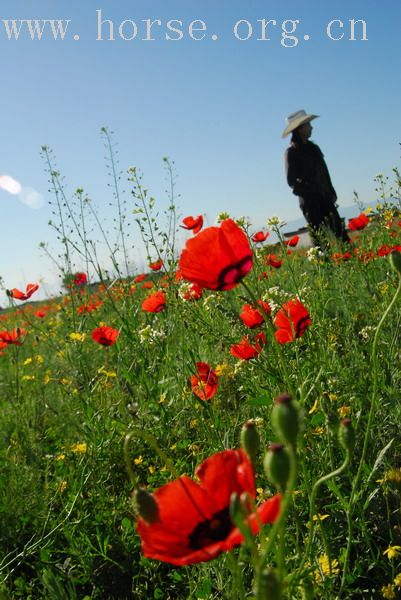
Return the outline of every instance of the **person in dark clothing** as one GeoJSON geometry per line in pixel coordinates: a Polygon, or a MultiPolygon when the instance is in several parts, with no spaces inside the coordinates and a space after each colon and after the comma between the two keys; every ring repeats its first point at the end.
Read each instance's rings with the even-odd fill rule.
{"type": "Polygon", "coordinates": [[[308,115],[303,109],[294,113],[287,118],[287,126],[283,133],[283,138],[292,133],[291,143],[285,154],[285,164],[287,181],[294,194],[299,197],[300,207],[309,226],[311,236],[315,245],[321,246],[324,235],[324,230],[329,230],[339,239],[348,243],[350,240],[336,206],[337,195],[331,181],[330,175],[322,152],[318,146],[309,140],[312,132],[312,127],[310,123],[317,115],[308,115]]]}

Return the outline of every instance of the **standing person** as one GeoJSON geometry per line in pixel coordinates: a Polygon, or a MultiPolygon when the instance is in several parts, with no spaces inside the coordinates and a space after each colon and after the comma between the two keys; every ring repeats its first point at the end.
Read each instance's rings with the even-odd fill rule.
{"type": "Polygon", "coordinates": [[[309,140],[313,129],[310,123],[318,115],[308,114],[302,109],[287,117],[287,126],[284,131],[282,137],[292,133],[291,142],[285,154],[285,164],[287,181],[294,194],[299,197],[300,207],[309,226],[312,239],[316,246],[321,246],[322,229],[330,230],[337,238],[348,243],[350,240],[338,212],[336,205],[337,196],[333,186],[323,154],[318,146],[309,140]]]}

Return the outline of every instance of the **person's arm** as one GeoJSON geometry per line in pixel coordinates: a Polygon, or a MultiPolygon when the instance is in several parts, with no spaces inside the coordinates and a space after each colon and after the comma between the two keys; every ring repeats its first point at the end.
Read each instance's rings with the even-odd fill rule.
{"type": "Polygon", "coordinates": [[[293,193],[297,196],[302,197],[310,196],[315,193],[316,194],[318,190],[315,189],[315,185],[309,182],[305,173],[299,156],[299,152],[295,148],[291,147],[287,149],[285,156],[285,166],[287,181],[288,185],[292,188],[293,193]]]}

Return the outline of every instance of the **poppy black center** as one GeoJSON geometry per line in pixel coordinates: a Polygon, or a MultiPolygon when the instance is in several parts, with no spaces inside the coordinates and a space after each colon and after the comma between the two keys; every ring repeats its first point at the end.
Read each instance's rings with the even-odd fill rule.
{"type": "Polygon", "coordinates": [[[189,547],[193,550],[197,550],[219,541],[226,539],[234,527],[231,521],[229,513],[229,506],[216,513],[210,519],[200,522],[195,528],[189,536],[189,547]]]}
{"type": "Polygon", "coordinates": [[[236,283],[242,279],[249,271],[252,267],[252,255],[248,255],[250,256],[246,256],[238,262],[234,264],[230,265],[226,267],[219,273],[218,280],[218,290],[224,290],[227,285],[231,285],[236,283]]]}

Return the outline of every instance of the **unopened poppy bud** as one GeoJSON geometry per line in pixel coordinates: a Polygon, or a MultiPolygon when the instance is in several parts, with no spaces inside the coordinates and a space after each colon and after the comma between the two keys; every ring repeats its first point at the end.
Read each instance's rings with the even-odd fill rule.
{"type": "Polygon", "coordinates": [[[260,446],[260,437],[256,425],[255,421],[249,419],[243,426],[241,431],[240,438],[242,447],[249,457],[252,463],[255,463],[260,446]]]}
{"type": "Polygon", "coordinates": [[[398,273],[401,277],[401,252],[395,250],[390,253],[389,257],[390,263],[393,269],[398,272],[398,273]]]}
{"type": "Polygon", "coordinates": [[[283,441],[295,447],[300,427],[300,418],[298,406],[294,402],[288,393],[284,393],[277,397],[273,408],[271,418],[273,426],[277,434],[281,437],[283,441]]]}
{"type": "Polygon", "coordinates": [[[260,578],[258,587],[257,592],[257,598],[261,600],[281,600],[282,596],[282,585],[277,573],[274,569],[270,568],[266,568],[262,573],[260,578]]]}
{"type": "Polygon", "coordinates": [[[290,471],[290,459],[288,450],[282,444],[270,444],[269,448],[264,458],[263,464],[265,473],[267,477],[281,492],[285,491],[289,477],[290,471]]]}
{"type": "Polygon", "coordinates": [[[352,453],[355,445],[355,432],[350,419],[341,420],[338,432],[338,438],[341,445],[344,449],[352,453]]]}
{"type": "Polygon", "coordinates": [[[159,521],[159,510],[158,505],[153,495],[152,495],[142,488],[140,488],[134,491],[133,498],[134,503],[141,518],[149,524],[155,523],[159,521]]]}
{"type": "Polygon", "coordinates": [[[232,523],[238,527],[242,524],[243,520],[243,515],[240,497],[236,492],[232,492],[230,499],[230,504],[229,508],[230,516],[232,523]]]}

